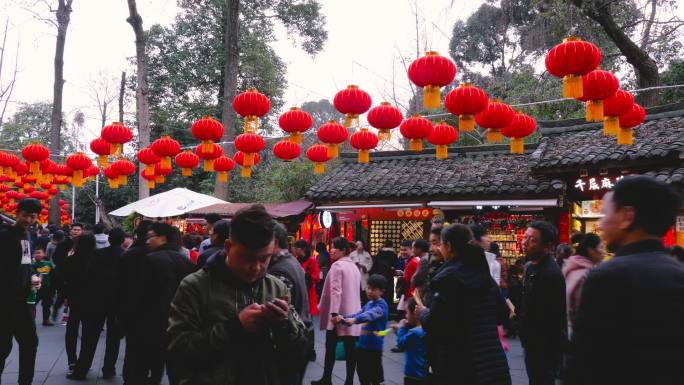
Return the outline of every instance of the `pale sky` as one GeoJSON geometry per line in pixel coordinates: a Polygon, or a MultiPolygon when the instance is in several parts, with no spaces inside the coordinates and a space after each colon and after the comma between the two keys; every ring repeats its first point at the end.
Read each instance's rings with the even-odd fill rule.
{"type": "MultiPolygon", "coordinates": [[[[400,53],[412,61],[416,54],[416,36],[414,14],[414,0],[320,0],[327,20],[328,39],[322,52],[313,58],[294,46],[282,29],[278,29],[280,40],[272,45],[287,65],[287,78],[289,85],[285,93],[285,107],[323,98],[331,100],[337,91],[353,83],[370,93],[375,106],[392,94],[392,78],[396,81],[395,88],[399,101],[405,103],[410,96],[409,85],[400,58],[400,53]]],[[[89,92],[89,83],[101,72],[118,79],[122,70],[130,69],[127,60],[135,55],[133,30],[126,21],[128,10],[126,0],[75,0],[66,42],[65,63],[64,112],[69,114],[78,109],[86,113],[87,132],[84,141],[90,141],[99,130],[99,114],[89,92]]],[[[16,102],[52,101],[53,59],[55,47],[55,28],[36,19],[24,4],[33,4],[37,0],[0,0],[0,21],[2,26],[7,16],[10,20],[10,30],[7,42],[10,48],[5,60],[13,61],[15,43],[20,39],[19,72],[10,108],[16,108],[16,102]]],[[[454,21],[467,18],[483,1],[479,0],[423,0],[418,2],[420,46],[421,55],[429,48],[447,56],[449,39],[454,21]]],[[[171,24],[176,13],[175,0],[138,0],[138,7],[146,28],[156,23],[171,24]]],[[[41,2],[31,10],[44,15],[50,14],[41,2]]],[[[128,106],[127,114],[134,114],[134,103],[128,106]]],[[[5,69],[2,77],[6,83],[9,70],[5,69]]],[[[109,119],[113,120],[118,112],[115,108],[109,119]]],[[[11,109],[4,118],[11,116],[11,109]]],[[[684,6],[680,5],[680,15],[684,6]]]]}

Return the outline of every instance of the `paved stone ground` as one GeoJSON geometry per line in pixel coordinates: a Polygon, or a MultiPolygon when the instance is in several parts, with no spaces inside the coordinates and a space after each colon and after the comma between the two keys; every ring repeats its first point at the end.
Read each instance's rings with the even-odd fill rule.
{"type": "MultiPolygon", "coordinates": [[[[102,334],[94,362],[93,369],[89,372],[87,381],[77,382],[66,379],[67,363],[64,342],[65,326],[42,327],[39,323],[37,327],[40,341],[38,351],[34,384],[52,385],[93,384],[106,385],[104,384],[119,385],[123,383],[121,376],[107,380],[99,378],[104,352],[104,333],[102,334]]],[[[394,334],[386,336],[383,360],[385,376],[387,385],[398,385],[403,384],[403,354],[390,352],[389,349],[394,346],[395,340],[394,334]]],[[[517,340],[510,341],[511,349],[508,355],[513,385],[522,385],[527,384],[522,350],[517,340]]],[[[324,343],[324,332],[317,332],[316,341],[317,361],[309,363],[304,383],[306,385],[312,380],[320,378],[323,371],[324,343]]],[[[18,356],[16,343],[12,352],[6,363],[5,371],[2,377],[2,384],[16,384],[18,368],[18,356]]],[[[345,376],[345,366],[343,362],[339,361],[335,364],[333,384],[343,384],[345,376]]],[[[119,375],[123,364],[123,357],[124,347],[122,342],[117,369],[119,375]]],[[[358,385],[358,377],[354,382],[358,385]]]]}

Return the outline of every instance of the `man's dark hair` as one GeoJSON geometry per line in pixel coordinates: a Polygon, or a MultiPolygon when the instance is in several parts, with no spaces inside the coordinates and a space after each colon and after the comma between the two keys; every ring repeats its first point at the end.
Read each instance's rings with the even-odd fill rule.
{"type": "MultiPolygon", "coordinates": [[[[573,253],[573,248],[569,245],[565,243],[562,243],[557,246],[555,251],[556,257],[559,260],[564,260],[570,257],[573,253]]],[[[579,245],[579,240],[578,243],[579,245]]]]}
{"type": "Polygon", "coordinates": [[[62,230],[59,230],[55,231],[52,237],[52,239],[57,241],[58,242],[62,242],[65,238],[65,234],[62,230]]]}
{"type": "Polygon", "coordinates": [[[534,221],[529,224],[528,227],[538,230],[540,233],[541,238],[540,240],[543,245],[548,246],[553,246],[557,241],[558,236],[558,232],[556,227],[545,221],[534,221]]]}
{"type": "Polygon", "coordinates": [[[41,245],[42,246],[35,247],[33,251],[34,252],[40,250],[44,252],[46,252],[46,248],[45,247],[41,245]]]}
{"type": "Polygon", "coordinates": [[[159,236],[166,236],[167,244],[173,246],[180,246],[180,234],[175,227],[163,222],[155,222],[151,224],[149,229],[159,236]]]}
{"type": "Polygon", "coordinates": [[[216,243],[217,244],[223,245],[230,236],[231,225],[230,221],[222,219],[216,222],[212,230],[213,234],[217,236],[216,243]]]}
{"type": "Polygon", "coordinates": [[[346,254],[350,253],[349,252],[349,243],[347,239],[342,237],[338,237],[333,239],[332,243],[333,247],[344,252],[346,254]]]}
{"type": "Polygon", "coordinates": [[[596,234],[592,233],[588,233],[583,236],[579,241],[575,253],[585,257],[589,257],[589,249],[593,249],[598,248],[601,243],[601,238],[596,234]]]}
{"type": "Polygon", "coordinates": [[[276,240],[277,246],[281,249],[288,249],[288,234],[286,229],[284,225],[280,223],[276,222],[274,230],[274,236],[276,240]]]}
{"type": "Polygon", "coordinates": [[[40,201],[38,199],[30,198],[23,198],[18,204],[17,208],[17,212],[22,211],[26,212],[30,214],[37,214],[41,212],[42,208],[40,201]]]}
{"type": "Polygon", "coordinates": [[[204,218],[206,222],[213,225],[214,224],[223,218],[222,217],[220,214],[216,213],[208,213],[210,214],[206,214],[204,218]]]}
{"type": "Polygon", "coordinates": [[[106,226],[103,222],[102,222],[95,224],[93,227],[93,233],[96,234],[105,234],[106,232],[107,227],[106,226]]]}
{"type": "Polygon", "coordinates": [[[300,240],[295,241],[293,246],[297,248],[304,249],[306,250],[308,247],[308,242],[302,239],[298,239],[300,240]]]}
{"type": "Polygon", "coordinates": [[[70,228],[76,227],[80,227],[81,229],[85,229],[85,228],[84,224],[77,222],[75,222],[71,224],[70,228]]]}
{"type": "Polygon", "coordinates": [[[474,239],[479,242],[479,240],[480,242],[482,237],[486,235],[486,230],[481,225],[474,223],[469,225],[470,230],[473,234],[474,239]]]}
{"type": "Polygon", "coordinates": [[[419,248],[423,253],[427,253],[429,250],[429,245],[427,241],[423,239],[416,239],[413,244],[413,247],[419,248]]]}
{"type": "Polygon", "coordinates": [[[261,249],[267,246],[273,241],[274,237],[275,222],[271,216],[267,212],[263,205],[256,204],[242,209],[236,213],[231,222],[231,230],[230,239],[245,246],[251,250],[256,250],[261,249]]]}
{"type": "Polygon", "coordinates": [[[388,283],[387,279],[383,276],[379,274],[373,274],[368,278],[367,285],[370,287],[379,289],[385,291],[387,288],[388,283]]]}
{"type": "Polygon", "coordinates": [[[432,227],[430,231],[431,236],[432,235],[436,235],[441,238],[441,235],[443,227],[439,226],[441,227],[432,227]]]}
{"type": "Polygon", "coordinates": [[[498,258],[502,256],[501,253],[500,245],[498,243],[494,242],[493,241],[490,245],[490,247],[489,252],[493,254],[498,258]]]}
{"type": "Polygon", "coordinates": [[[678,210],[681,204],[681,197],[670,185],[647,176],[627,176],[621,180],[614,186],[612,199],[617,208],[629,206],[633,207],[635,212],[634,224],[650,235],[662,237],[675,222],[678,210]]]}
{"type": "Polygon", "coordinates": [[[134,237],[136,245],[141,245],[145,244],[146,240],[147,234],[153,222],[149,220],[143,220],[139,222],[139,223],[134,232],[134,237]]]}
{"type": "Polygon", "coordinates": [[[402,247],[412,247],[413,243],[411,240],[403,240],[400,245],[402,247]]]}
{"type": "Polygon", "coordinates": [[[411,297],[407,302],[407,306],[408,310],[412,313],[415,313],[415,308],[416,310],[417,303],[414,297],[411,297]]]}
{"type": "Polygon", "coordinates": [[[123,242],[126,236],[126,234],[124,230],[120,228],[116,227],[112,229],[111,229],[108,235],[108,241],[110,245],[115,246],[120,246],[123,242]]]}
{"type": "Polygon", "coordinates": [[[393,248],[394,246],[394,244],[392,240],[388,239],[386,239],[383,244],[383,247],[388,248],[393,248]]]}

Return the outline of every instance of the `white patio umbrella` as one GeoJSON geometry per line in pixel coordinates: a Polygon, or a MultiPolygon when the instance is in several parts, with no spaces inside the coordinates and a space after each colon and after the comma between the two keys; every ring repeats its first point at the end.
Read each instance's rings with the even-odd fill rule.
{"type": "Polygon", "coordinates": [[[208,195],[198,193],[184,188],[176,188],[169,191],[154,195],[129,204],[109,213],[115,216],[127,216],[134,212],[144,216],[153,218],[158,217],[169,217],[181,215],[190,211],[216,204],[230,203],[208,195]]]}

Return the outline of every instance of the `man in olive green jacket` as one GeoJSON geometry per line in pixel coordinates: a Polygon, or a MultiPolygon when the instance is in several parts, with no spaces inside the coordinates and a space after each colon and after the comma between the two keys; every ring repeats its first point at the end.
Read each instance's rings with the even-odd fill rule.
{"type": "Polygon", "coordinates": [[[256,205],[237,212],[232,221],[230,238],[225,242],[225,253],[218,254],[208,262],[205,268],[185,278],[182,282],[171,305],[169,333],[169,376],[171,384],[188,385],[220,384],[225,385],[289,385],[280,383],[279,375],[284,367],[294,367],[308,351],[305,326],[289,303],[289,294],[286,285],[276,278],[265,273],[274,250],[274,229],[275,223],[262,206],[256,205]]]}

